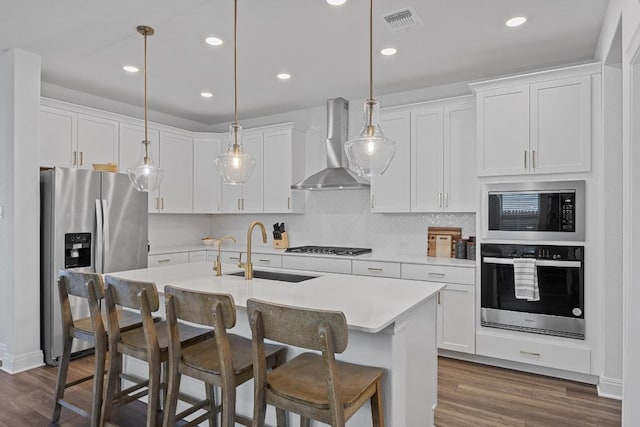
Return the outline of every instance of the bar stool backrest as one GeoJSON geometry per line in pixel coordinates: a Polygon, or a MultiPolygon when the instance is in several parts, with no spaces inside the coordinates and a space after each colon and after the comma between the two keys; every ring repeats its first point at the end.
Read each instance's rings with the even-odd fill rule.
{"type": "Polygon", "coordinates": [[[159,308],[159,298],[157,289],[155,283],[151,282],[133,281],[119,278],[107,275],[104,280],[107,290],[110,286],[112,288],[110,297],[113,304],[132,309],[141,310],[141,305],[139,296],[143,290],[146,294],[150,310],[155,313],[159,308]]]}
{"type": "Polygon", "coordinates": [[[89,298],[89,294],[87,285],[89,282],[93,282],[95,286],[96,298],[100,299],[104,298],[104,283],[101,275],[97,273],[78,272],[69,270],[59,270],[59,280],[64,280],[65,282],[67,294],[83,298],[89,298]]]}
{"type": "Polygon", "coordinates": [[[320,329],[331,331],[331,339],[334,353],[342,353],[347,348],[348,340],[348,331],[345,315],[341,312],[293,307],[252,299],[248,299],[247,304],[249,319],[252,319],[256,312],[260,313],[265,338],[289,345],[320,351],[326,350],[326,340],[320,329]],[[329,327],[323,329],[322,324],[329,327]]]}
{"type": "Polygon", "coordinates": [[[170,286],[166,286],[164,291],[167,302],[173,298],[173,312],[176,318],[185,321],[213,327],[216,327],[216,312],[215,307],[220,305],[224,328],[229,329],[234,327],[236,323],[236,311],[234,301],[231,295],[225,294],[217,294],[183,289],[170,286]]]}

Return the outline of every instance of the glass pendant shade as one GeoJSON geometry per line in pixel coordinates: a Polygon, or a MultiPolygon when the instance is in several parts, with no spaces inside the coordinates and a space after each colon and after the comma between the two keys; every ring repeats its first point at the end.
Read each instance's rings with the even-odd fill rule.
{"type": "Polygon", "coordinates": [[[365,103],[364,113],[365,115],[365,124],[358,137],[345,143],[345,150],[349,163],[349,168],[359,175],[369,178],[373,176],[382,175],[388,168],[392,161],[396,151],[396,142],[384,136],[378,122],[379,112],[379,105],[377,101],[373,99],[368,99],[365,103]]]}
{"type": "MultiPolygon", "coordinates": [[[[128,169],[128,177],[138,192],[154,192],[159,188],[163,175],[163,171],[149,156],[144,155],[141,161],[128,169]]],[[[149,141],[142,141],[145,146],[145,151],[148,150],[149,141]]]]}
{"type": "Polygon", "coordinates": [[[236,123],[231,123],[229,132],[230,140],[226,151],[215,158],[214,163],[222,180],[225,184],[238,185],[245,184],[255,167],[256,161],[251,155],[247,153],[241,144],[242,134],[242,127],[236,123]]]}

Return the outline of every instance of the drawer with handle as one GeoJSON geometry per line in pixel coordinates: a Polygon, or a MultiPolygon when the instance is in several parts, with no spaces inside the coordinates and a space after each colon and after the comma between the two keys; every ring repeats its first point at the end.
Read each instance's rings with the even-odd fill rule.
{"type": "Polygon", "coordinates": [[[373,276],[393,278],[400,278],[400,263],[392,262],[369,261],[353,260],[352,263],[352,274],[359,275],[373,276]]]}
{"type": "Polygon", "coordinates": [[[189,252],[178,252],[180,253],[157,254],[148,256],[148,268],[164,266],[166,265],[183,264],[189,263],[189,252]]]}
{"type": "Polygon", "coordinates": [[[424,264],[414,264],[402,263],[401,279],[431,281],[438,282],[455,283],[475,285],[475,268],[471,267],[460,267],[424,264]]]}
{"type": "MultiPolygon", "coordinates": [[[[280,268],[282,267],[282,256],[275,254],[268,254],[252,253],[252,264],[255,266],[273,267],[280,268]]],[[[243,261],[246,261],[246,253],[243,252],[243,261]]]]}

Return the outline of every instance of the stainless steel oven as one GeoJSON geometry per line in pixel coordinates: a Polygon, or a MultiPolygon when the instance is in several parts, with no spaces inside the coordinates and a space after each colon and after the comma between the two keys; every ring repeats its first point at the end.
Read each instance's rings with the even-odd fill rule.
{"type": "Polygon", "coordinates": [[[485,207],[484,228],[486,238],[493,239],[504,239],[562,241],[584,241],[585,235],[585,181],[562,181],[560,182],[539,182],[496,184],[487,185],[486,197],[484,201],[485,207]]]}
{"type": "Polygon", "coordinates": [[[522,331],[581,339],[585,338],[584,281],[584,246],[533,245],[485,243],[481,245],[481,322],[482,326],[522,331]],[[534,259],[540,299],[536,301],[516,298],[514,267],[514,259],[534,259]]]}

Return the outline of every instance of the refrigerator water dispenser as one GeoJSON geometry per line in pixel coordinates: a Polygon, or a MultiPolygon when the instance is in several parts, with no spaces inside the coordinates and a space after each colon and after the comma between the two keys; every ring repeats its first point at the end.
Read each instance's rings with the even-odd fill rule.
{"type": "Polygon", "coordinates": [[[87,267],[91,266],[91,233],[65,233],[65,268],[70,268],[87,267]]]}

